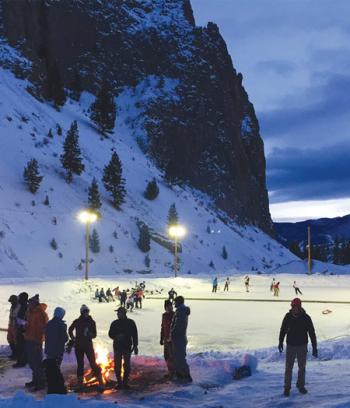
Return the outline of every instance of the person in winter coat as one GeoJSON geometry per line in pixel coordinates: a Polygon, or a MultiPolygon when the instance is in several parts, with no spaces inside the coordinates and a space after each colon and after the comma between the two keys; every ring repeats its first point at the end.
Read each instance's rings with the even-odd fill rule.
{"type": "Polygon", "coordinates": [[[135,322],[127,317],[125,308],[120,307],[116,310],[118,319],[113,321],[110,326],[109,332],[109,336],[113,341],[115,371],[117,382],[117,388],[129,388],[128,382],[130,373],[130,365],[131,353],[134,352],[136,356],[138,353],[138,334],[135,322]],[[121,376],[122,360],[123,364],[124,375],[122,380],[121,376]]]}
{"type": "Polygon", "coordinates": [[[278,297],[279,295],[280,286],[280,282],[279,282],[275,283],[275,284],[273,288],[274,292],[274,296],[278,297]]]}
{"type": "Polygon", "coordinates": [[[108,304],[109,300],[106,296],[103,288],[101,288],[99,295],[99,302],[102,302],[102,300],[105,300],[108,304]]]}
{"type": "Polygon", "coordinates": [[[244,279],[244,281],[246,292],[249,292],[250,279],[248,275],[246,275],[244,279]]]}
{"type": "Polygon", "coordinates": [[[8,300],[11,304],[9,315],[9,318],[7,334],[7,340],[12,354],[8,357],[13,360],[17,359],[16,334],[16,321],[18,313],[20,306],[18,302],[18,299],[16,295],[11,295],[8,300]]]}
{"type": "Polygon", "coordinates": [[[170,328],[174,359],[176,375],[178,379],[184,381],[188,382],[192,382],[189,367],[186,360],[187,335],[188,317],[190,314],[190,308],[184,305],[184,298],[181,296],[177,296],[175,299],[175,306],[176,310],[173,317],[170,328]]]}
{"type": "Polygon", "coordinates": [[[224,291],[229,291],[230,280],[229,277],[227,277],[225,283],[224,287],[224,291]]]}
{"type": "Polygon", "coordinates": [[[296,282],[297,281],[294,281],[293,286],[296,295],[301,294],[302,296],[302,293],[296,282]]]}
{"type": "Polygon", "coordinates": [[[283,344],[285,336],[287,335],[286,363],[285,368],[284,391],[284,396],[289,396],[291,386],[293,365],[296,357],[298,362],[298,372],[297,387],[300,393],[305,394],[308,392],[305,388],[305,372],[307,353],[308,336],[310,337],[312,348],[312,354],[316,359],[318,355],[316,335],[311,317],[308,315],[302,307],[302,301],[298,298],[294,298],[291,303],[291,309],[284,317],[280,331],[279,338],[279,344],[278,348],[281,354],[283,350],[283,344]]]}
{"type": "Polygon", "coordinates": [[[59,368],[62,362],[66,342],[68,341],[67,326],[63,319],[65,315],[65,310],[60,307],[56,307],[54,311],[54,316],[47,324],[45,330],[45,352],[47,359],[52,359],[56,361],[59,368]]]}
{"type": "Polygon", "coordinates": [[[216,293],[217,291],[218,284],[218,280],[217,277],[214,277],[212,284],[212,293],[216,293]]]}
{"type": "Polygon", "coordinates": [[[101,368],[97,365],[93,345],[92,339],[96,338],[97,335],[96,324],[90,315],[90,310],[86,305],[82,305],[80,309],[80,317],[74,320],[68,330],[69,335],[72,340],[75,341],[75,353],[77,361],[77,368],[78,388],[83,388],[84,362],[84,356],[85,354],[95,375],[99,382],[100,389],[104,387],[101,372],[101,368]]]}
{"type": "Polygon", "coordinates": [[[17,368],[24,367],[27,363],[24,345],[25,344],[24,337],[24,333],[26,322],[26,314],[28,303],[28,293],[23,292],[19,294],[18,299],[19,309],[17,313],[16,322],[16,340],[17,362],[12,367],[17,368]]]}
{"type": "Polygon", "coordinates": [[[45,331],[45,349],[46,359],[43,363],[46,375],[47,393],[50,394],[66,394],[67,390],[64,384],[64,380],[60,368],[63,358],[65,344],[68,340],[67,330],[67,326],[63,320],[66,311],[60,307],[56,307],[54,311],[54,316],[47,324],[45,331]]]}
{"type": "Polygon", "coordinates": [[[118,285],[117,287],[113,289],[114,295],[118,300],[120,297],[120,293],[121,293],[118,285]]]}
{"type": "Polygon", "coordinates": [[[273,278],[271,283],[270,286],[270,291],[273,292],[274,288],[276,281],[275,283],[275,278],[273,278]]]}
{"type": "Polygon", "coordinates": [[[172,288],[171,289],[168,293],[168,300],[169,300],[173,303],[176,296],[177,296],[177,292],[172,288]]]}
{"type": "Polygon", "coordinates": [[[121,307],[125,307],[126,306],[127,294],[125,290],[125,289],[121,292],[120,297],[120,305],[121,307]]]}
{"type": "Polygon", "coordinates": [[[27,323],[25,327],[24,337],[25,343],[25,351],[27,360],[32,372],[32,381],[26,383],[25,386],[29,388],[33,388],[34,391],[38,391],[45,388],[45,378],[42,363],[42,359],[43,355],[42,351],[42,347],[44,339],[45,328],[48,321],[48,316],[46,312],[47,305],[39,302],[39,295],[36,295],[28,300],[28,308],[26,314],[26,319],[27,323]]]}
{"type": "Polygon", "coordinates": [[[112,288],[108,288],[106,292],[106,295],[109,300],[114,301],[114,299],[111,289],[112,288]]]}
{"type": "Polygon", "coordinates": [[[96,288],[95,295],[95,299],[99,299],[100,297],[100,293],[98,288],[96,288]]]}
{"type": "Polygon", "coordinates": [[[174,314],[172,302],[169,300],[165,300],[164,305],[165,312],[162,315],[161,329],[160,336],[160,343],[163,347],[164,354],[164,358],[166,362],[168,370],[168,377],[173,378],[175,374],[175,367],[171,334],[171,325],[174,314]]]}
{"type": "Polygon", "coordinates": [[[130,295],[127,300],[126,303],[126,307],[129,312],[129,308],[131,313],[132,312],[134,308],[135,297],[134,295],[130,295]]]}

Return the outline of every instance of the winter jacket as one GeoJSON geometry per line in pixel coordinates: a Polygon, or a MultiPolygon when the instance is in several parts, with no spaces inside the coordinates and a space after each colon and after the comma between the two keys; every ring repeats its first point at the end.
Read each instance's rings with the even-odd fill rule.
{"type": "Polygon", "coordinates": [[[214,278],[213,281],[213,286],[217,286],[218,285],[218,281],[217,278],[214,278]]]}
{"type": "Polygon", "coordinates": [[[14,306],[11,306],[9,314],[9,325],[15,326],[13,325],[15,325],[19,310],[20,310],[21,306],[22,305],[18,304],[14,306]]]}
{"type": "Polygon", "coordinates": [[[96,338],[97,334],[96,325],[95,321],[93,320],[91,316],[81,316],[77,319],[75,319],[71,325],[68,330],[69,335],[72,339],[75,338],[76,346],[84,347],[91,346],[92,339],[96,338]],[[75,337],[73,333],[75,329],[75,337]]]}
{"type": "Polygon", "coordinates": [[[113,345],[114,350],[121,351],[126,351],[131,352],[132,347],[138,347],[138,335],[137,328],[135,323],[132,319],[126,318],[124,319],[118,319],[112,322],[108,334],[110,338],[114,340],[113,345]]]}
{"type": "Polygon", "coordinates": [[[182,303],[176,310],[173,317],[171,324],[171,336],[172,340],[181,339],[186,339],[186,335],[188,322],[188,317],[190,314],[190,308],[186,306],[182,303]]]}
{"type": "Polygon", "coordinates": [[[45,351],[47,358],[51,358],[55,359],[58,357],[63,355],[64,351],[65,344],[68,339],[67,330],[67,326],[63,320],[57,317],[52,318],[47,324],[45,331],[45,351]]]}
{"type": "Polygon", "coordinates": [[[161,342],[165,343],[171,341],[171,325],[174,314],[173,310],[172,312],[167,312],[163,313],[162,318],[161,329],[160,338],[161,342]]]}
{"type": "Polygon", "coordinates": [[[295,315],[290,311],[286,314],[283,320],[282,325],[280,330],[279,341],[282,345],[285,335],[287,335],[287,345],[296,346],[306,345],[308,342],[308,334],[310,338],[313,348],[317,349],[317,342],[314,328],[313,323],[309,315],[305,312],[303,308],[299,314],[295,315]]]}
{"type": "Polygon", "coordinates": [[[24,335],[24,339],[27,341],[31,341],[42,345],[44,338],[45,328],[48,321],[48,316],[46,312],[47,305],[42,303],[32,308],[28,308],[26,314],[27,326],[26,324],[24,335]]]}
{"type": "Polygon", "coordinates": [[[125,302],[127,298],[127,293],[123,291],[123,292],[120,293],[120,300],[123,302],[125,302]]]}

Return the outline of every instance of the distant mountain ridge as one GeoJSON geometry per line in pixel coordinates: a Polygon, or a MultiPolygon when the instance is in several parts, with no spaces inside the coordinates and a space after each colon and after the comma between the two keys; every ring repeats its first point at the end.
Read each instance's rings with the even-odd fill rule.
{"type": "Polygon", "coordinates": [[[309,225],[311,229],[311,240],[313,245],[328,244],[333,244],[336,238],[343,238],[346,240],[350,240],[350,214],[342,217],[330,218],[322,218],[314,220],[309,220],[293,223],[281,223],[275,222],[274,225],[276,233],[276,239],[280,242],[287,246],[293,241],[296,241],[303,246],[307,243],[307,229],[309,225]]]}

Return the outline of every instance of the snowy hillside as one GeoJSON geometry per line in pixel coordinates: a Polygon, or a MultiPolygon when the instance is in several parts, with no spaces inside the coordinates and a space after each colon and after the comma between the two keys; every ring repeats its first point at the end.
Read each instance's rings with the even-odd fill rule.
{"type": "MultiPolygon", "coordinates": [[[[140,219],[156,232],[167,238],[166,221],[169,206],[175,202],[182,223],[188,228],[188,234],[183,241],[183,252],[181,256],[181,273],[217,273],[208,264],[212,261],[217,271],[221,273],[231,270],[260,270],[264,272],[295,259],[288,251],[256,228],[224,224],[218,217],[208,198],[191,189],[169,188],[162,180],[162,176],[137,146],[136,138],[144,137],[137,127],[142,120],[142,101],[152,98],[157,98],[162,90],[155,87],[156,78],[151,77],[132,88],[125,88],[116,101],[118,106],[117,123],[114,134],[108,139],[102,140],[91,124],[86,110],[94,99],[92,95],[84,93],[79,104],[69,100],[59,112],[48,104],[39,102],[26,91],[27,82],[15,78],[11,72],[0,69],[0,133],[1,137],[0,184],[1,207],[0,218],[0,248],[1,276],[80,276],[83,272],[77,268],[84,256],[84,226],[77,221],[76,215],[87,203],[87,189],[95,175],[98,181],[103,200],[102,217],[96,226],[101,241],[101,252],[93,255],[92,275],[102,275],[145,270],[144,255],[136,246],[139,234],[136,222],[140,219]],[[86,171],[70,184],[66,183],[59,158],[62,153],[62,146],[67,131],[74,120],[78,122],[80,142],[86,171]],[[113,149],[117,152],[122,162],[127,192],[127,197],[120,213],[111,207],[108,194],[103,188],[101,180],[103,167],[109,162],[113,149]],[[23,180],[23,168],[31,158],[37,159],[43,179],[39,191],[34,195],[27,190],[23,180]],[[161,192],[155,201],[149,201],[143,198],[143,192],[147,184],[155,176],[161,192]],[[223,244],[227,249],[228,259],[224,260],[221,255],[223,244]],[[56,251],[49,246],[53,237],[59,246],[56,251]],[[59,136],[56,130],[57,123],[63,128],[63,135],[59,136]],[[49,206],[43,204],[46,194],[49,198],[49,206]],[[53,134],[52,139],[46,137],[51,127],[53,134]],[[52,221],[55,216],[57,220],[57,226],[52,221]],[[108,248],[113,245],[113,254],[108,248]]],[[[172,254],[169,250],[152,241],[150,255],[152,273],[171,275],[172,254]]],[[[176,80],[165,80],[163,85],[169,96],[176,87],[176,80]]]]}

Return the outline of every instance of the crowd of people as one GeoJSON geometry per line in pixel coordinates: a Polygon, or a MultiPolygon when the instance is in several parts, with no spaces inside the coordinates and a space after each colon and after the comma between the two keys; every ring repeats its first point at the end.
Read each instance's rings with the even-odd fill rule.
{"type": "Polygon", "coordinates": [[[108,288],[105,293],[104,288],[96,288],[94,298],[100,302],[110,302],[119,301],[121,306],[126,307],[127,310],[132,312],[134,308],[142,309],[142,302],[145,296],[145,282],[139,283],[135,282],[135,287],[130,290],[126,289],[121,290],[118,286],[112,290],[111,288],[108,288]]]}
{"type": "MultiPolygon", "coordinates": [[[[66,394],[67,390],[61,370],[61,366],[65,350],[69,353],[74,346],[77,365],[77,390],[82,390],[84,385],[84,357],[86,357],[94,374],[98,381],[98,389],[103,392],[104,384],[100,366],[96,362],[93,340],[97,337],[96,323],[90,314],[89,306],[83,304],[80,308],[80,314],[71,324],[68,329],[64,321],[65,311],[62,307],[56,307],[50,321],[48,316],[46,304],[40,302],[39,294],[29,298],[28,294],[24,292],[17,296],[12,294],[9,299],[11,306],[9,315],[8,334],[8,340],[11,351],[10,358],[17,361],[13,364],[14,368],[24,367],[28,364],[32,372],[32,380],[26,383],[25,387],[35,392],[46,388],[48,393],[66,394]],[[43,350],[46,356],[43,360],[43,350]]],[[[191,311],[184,303],[184,298],[176,293],[172,288],[169,292],[169,299],[164,302],[165,311],[162,316],[161,325],[160,343],[164,349],[164,356],[168,369],[167,379],[184,382],[192,382],[189,367],[186,360],[187,334],[188,317],[191,311]]],[[[108,334],[113,341],[115,375],[117,382],[116,389],[129,389],[130,362],[132,353],[138,354],[138,332],[135,322],[127,317],[127,300],[123,296],[124,291],[116,291],[117,287],[113,292],[120,302],[120,306],[116,310],[118,318],[111,323],[108,334]]],[[[142,307],[142,302],[135,307],[142,307]]]]}

